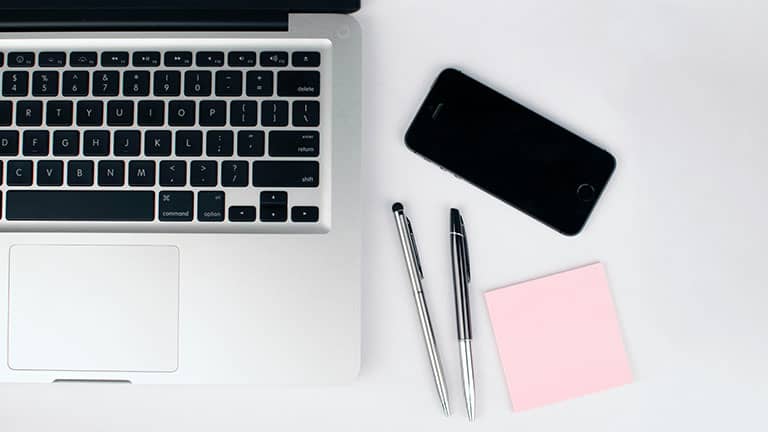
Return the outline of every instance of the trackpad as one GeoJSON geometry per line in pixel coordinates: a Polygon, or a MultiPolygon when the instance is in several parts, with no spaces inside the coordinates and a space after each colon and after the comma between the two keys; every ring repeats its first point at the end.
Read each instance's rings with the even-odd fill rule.
{"type": "Polygon", "coordinates": [[[19,370],[123,371],[172,372],[178,368],[178,330],[179,250],[173,246],[16,245],[10,248],[9,289],[9,367],[19,370]]]}

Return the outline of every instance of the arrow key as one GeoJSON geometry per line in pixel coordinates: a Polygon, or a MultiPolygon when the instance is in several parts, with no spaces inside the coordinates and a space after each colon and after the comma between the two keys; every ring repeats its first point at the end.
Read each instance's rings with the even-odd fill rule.
{"type": "Polygon", "coordinates": [[[294,222],[317,222],[319,217],[319,211],[318,207],[312,206],[296,206],[291,209],[291,220],[294,222]]]}
{"type": "Polygon", "coordinates": [[[256,208],[253,206],[233,206],[229,208],[229,214],[228,214],[230,222],[252,222],[256,220],[256,208]]]}

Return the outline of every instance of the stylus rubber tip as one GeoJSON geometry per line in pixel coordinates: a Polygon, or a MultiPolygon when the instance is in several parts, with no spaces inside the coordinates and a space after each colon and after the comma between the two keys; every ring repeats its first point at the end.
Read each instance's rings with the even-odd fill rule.
{"type": "Polygon", "coordinates": [[[403,209],[403,205],[399,202],[395,202],[392,206],[392,211],[395,212],[402,211],[403,209]]]}

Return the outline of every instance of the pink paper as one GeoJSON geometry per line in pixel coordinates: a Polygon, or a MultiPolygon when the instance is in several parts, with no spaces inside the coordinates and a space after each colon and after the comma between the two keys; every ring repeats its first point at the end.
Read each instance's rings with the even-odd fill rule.
{"type": "Polygon", "coordinates": [[[603,265],[598,263],[488,292],[485,297],[513,408],[517,411],[529,409],[598,391],[630,383],[632,376],[603,265]]]}

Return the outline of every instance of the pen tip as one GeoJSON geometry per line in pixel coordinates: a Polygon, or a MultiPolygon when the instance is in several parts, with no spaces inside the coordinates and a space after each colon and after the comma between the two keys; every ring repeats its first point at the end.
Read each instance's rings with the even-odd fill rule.
{"type": "Polygon", "coordinates": [[[395,202],[392,206],[392,210],[393,212],[402,211],[403,209],[403,205],[399,202],[395,202]]]}

